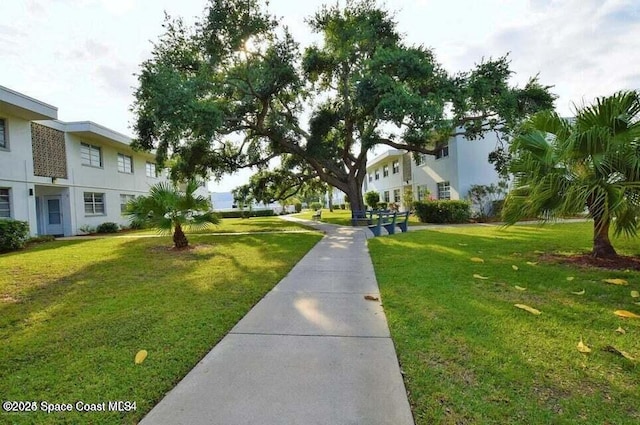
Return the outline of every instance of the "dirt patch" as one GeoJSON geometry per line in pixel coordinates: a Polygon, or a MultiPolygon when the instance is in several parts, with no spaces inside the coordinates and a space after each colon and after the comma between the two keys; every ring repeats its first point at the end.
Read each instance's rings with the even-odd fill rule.
{"type": "Polygon", "coordinates": [[[595,258],[589,254],[571,255],[545,254],[540,256],[540,260],[555,263],[560,263],[569,264],[584,268],[600,268],[614,270],[627,270],[640,271],[640,257],[623,256],[619,256],[615,258],[595,258]]]}

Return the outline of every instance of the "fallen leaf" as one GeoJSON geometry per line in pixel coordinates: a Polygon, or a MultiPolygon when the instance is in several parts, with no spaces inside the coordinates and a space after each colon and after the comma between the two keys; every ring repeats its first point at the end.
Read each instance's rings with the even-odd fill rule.
{"type": "Polygon", "coordinates": [[[469,259],[473,262],[480,263],[484,263],[484,260],[481,258],[477,257],[473,257],[469,259]]]}
{"type": "Polygon", "coordinates": [[[526,305],[522,304],[515,304],[514,306],[518,308],[522,309],[531,313],[532,314],[536,315],[540,315],[541,313],[540,311],[536,309],[526,305]]]}
{"type": "Polygon", "coordinates": [[[585,290],[584,289],[580,291],[577,291],[571,292],[572,294],[577,295],[583,295],[585,294],[585,290]]]}
{"type": "Polygon", "coordinates": [[[627,353],[627,352],[620,350],[613,346],[610,345],[603,348],[604,351],[610,352],[618,355],[630,360],[634,361],[636,359],[627,353]]]}
{"type": "Polygon", "coordinates": [[[640,296],[640,292],[633,290],[630,294],[632,298],[639,298],[640,296]]]}
{"type": "Polygon", "coordinates": [[[486,277],[478,274],[474,274],[473,277],[477,279],[486,280],[490,278],[488,277],[486,277]]]}
{"type": "Polygon", "coordinates": [[[544,254],[544,253],[543,251],[535,250],[534,253],[537,254],[544,254]]]}
{"type": "Polygon", "coordinates": [[[616,332],[620,334],[624,334],[626,333],[625,329],[621,328],[623,327],[618,327],[616,330],[616,332]]]}
{"type": "Polygon", "coordinates": [[[565,279],[568,281],[572,281],[576,278],[572,276],[568,277],[565,279]]]}
{"type": "Polygon", "coordinates": [[[625,310],[616,310],[615,312],[614,310],[614,314],[620,317],[631,318],[640,318],[640,315],[638,315],[629,311],[625,310]]]}
{"type": "Polygon", "coordinates": [[[517,284],[515,287],[515,289],[522,291],[525,291],[526,289],[526,288],[518,286],[517,284]]]}
{"type": "Polygon", "coordinates": [[[141,364],[147,358],[148,352],[145,350],[141,350],[135,355],[135,359],[134,360],[135,364],[141,364]]]}
{"type": "Polygon", "coordinates": [[[516,271],[519,270],[518,266],[514,265],[512,265],[512,269],[516,271]]]}
{"type": "Polygon", "coordinates": [[[534,266],[538,264],[538,262],[526,262],[527,265],[534,266]]]}
{"type": "Polygon", "coordinates": [[[468,244],[464,243],[458,243],[459,246],[468,246],[468,244]]]}
{"type": "Polygon", "coordinates": [[[626,280],[617,278],[611,278],[609,279],[604,279],[601,281],[608,283],[616,285],[628,285],[628,283],[626,280]]]}
{"type": "Polygon", "coordinates": [[[365,300],[374,301],[379,301],[379,299],[380,298],[369,295],[365,295],[364,298],[365,300]]]}
{"type": "Polygon", "coordinates": [[[590,353],[592,350],[587,346],[583,343],[582,339],[581,338],[579,342],[577,345],[577,350],[582,353],[590,353]]]}

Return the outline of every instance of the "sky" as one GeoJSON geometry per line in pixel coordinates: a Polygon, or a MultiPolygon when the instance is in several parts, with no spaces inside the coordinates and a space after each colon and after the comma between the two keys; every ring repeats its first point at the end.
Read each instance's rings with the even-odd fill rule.
{"type": "MultiPolygon", "coordinates": [[[[408,44],[419,44],[433,49],[439,62],[451,73],[468,70],[484,58],[499,57],[509,53],[514,83],[523,86],[529,78],[537,74],[543,84],[554,86],[552,90],[559,97],[555,107],[561,115],[570,116],[575,105],[589,104],[595,97],[610,95],[620,89],[640,89],[640,0],[387,0],[383,5],[396,13],[399,31],[403,33],[408,44]]],[[[92,121],[133,137],[131,107],[141,63],[150,57],[153,44],[162,33],[165,13],[192,23],[201,14],[209,0],[0,0],[0,85],[58,107],[58,117],[63,121],[92,121]]],[[[305,18],[313,14],[324,3],[335,4],[337,0],[270,0],[269,10],[286,24],[303,47],[317,41],[305,23],[305,18]]],[[[209,185],[210,191],[227,191],[246,182],[251,172],[246,171],[209,185]]]]}

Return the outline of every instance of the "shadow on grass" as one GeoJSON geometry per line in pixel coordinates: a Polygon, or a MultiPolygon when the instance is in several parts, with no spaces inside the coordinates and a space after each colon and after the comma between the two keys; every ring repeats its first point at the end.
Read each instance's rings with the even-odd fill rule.
{"type": "MultiPolygon", "coordinates": [[[[591,242],[589,223],[545,227],[483,228],[453,228],[411,233],[368,240],[391,331],[402,364],[417,424],[446,423],[637,423],[640,419],[637,397],[638,368],[635,363],[604,350],[609,345],[640,357],[640,322],[617,318],[612,311],[623,308],[637,311],[628,290],[638,288],[639,272],[624,273],[631,285],[624,287],[602,284],[601,279],[612,276],[612,272],[538,262],[537,251],[564,250],[580,251],[588,249],[591,242]],[[576,345],[581,338],[594,350],[588,356],[577,351],[576,345]],[[527,304],[543,312],[536,316],[516,308],[513,304],[527,304]],[[625,336],[614,332],[619,325],[627,330],[625,336]],[[481,257],[485,263],[473,263],[471,257],[481,257]],[[585,289],[583,297],[570,293],[585,289]],[[474,278],[474,274],[485,276],[486,280],[474,278]]],[[[633,241],[615,240],[622,250],[637,254],[638,247],[633,241]]]]}
{"type": "MultiPolygon", "coordinates": [[[[312,234],[274,235],[226,237],[192,236],[197,249],[181,252],[169,251],[170,238],[126,239],[103,239],[80,241],[52,242],[51,246],[1,257],[13,280],[0,281],[0,292],[12,292],[16,298],[0,303],[0,335],[4,343],[0,346],[0,391],[5,399],[48,401],[54,403],[66,403],[78,400],[94,403],[110,400],[129,400],[137,402],[137,411],[127,413],[93,413],[90,419],[102,423],[135,423],[204,356],[266,292],[272,288],[321,237],[312,234]],[[150,355],[142,365],[134,365],[133,358],[139,349],[147,349],[150,355]]],[[[11,415],[9,419],[15,423],[41,423],[82,422],[87,420],[87,414],[74,412],[46,415],[11,415]]]]}

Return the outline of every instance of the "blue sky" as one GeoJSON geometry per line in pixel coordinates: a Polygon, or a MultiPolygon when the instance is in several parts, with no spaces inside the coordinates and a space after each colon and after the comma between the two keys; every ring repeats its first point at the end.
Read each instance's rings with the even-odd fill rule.
{"type": "MultiPolygon", "coordinates": [[[[640,0],[386,0],[386,7],[397,12],[397,21],[408,42],[432,47],[439,61],[451,72],[469,69],[483,58],[496,57],[510,52],[515,83],[524,84],[528,77],[539,73],[542,83],[555,86],[553,91],[560,96],[555,105],[561,114],[570,115],[573,103],[581,104],[619,89],[640,89],[640,0]]],[[[203,11],[208,0],[2,0],[0,6],[0,63],[4,64],[0,79],[0,84],[58,107],[60,119],[66,121],[91,120],[128,135],[133,118],[130,112],[139,64],[150,55],[153,41],[161,34],[165,11],[173,16],[183,16],[188,23],[203,11]]],[[[270,0],[270,10],[286,24],[303,46],[315,40],[303,21],[325,1],[270,0]]],[[[228,190],[244,182],[250,173],[242,173],[210,187],[216,191],[228,190]]]]}

